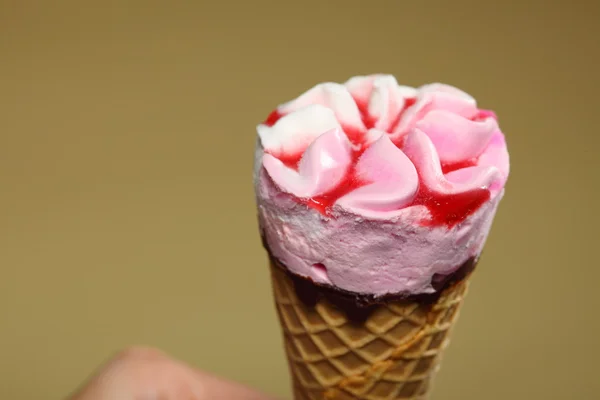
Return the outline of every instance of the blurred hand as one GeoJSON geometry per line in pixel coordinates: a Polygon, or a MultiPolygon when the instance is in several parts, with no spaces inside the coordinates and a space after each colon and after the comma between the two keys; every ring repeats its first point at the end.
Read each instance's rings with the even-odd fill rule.
{"type": "Polygon", "coordinates": [[[146,348],[133,348],[122,352],[108,363],[80,390],[68,400],[245,400],[274,400],[269,397],[237,383],[231,382],[195,369],[169,357],[158,350],[146,348]]]}

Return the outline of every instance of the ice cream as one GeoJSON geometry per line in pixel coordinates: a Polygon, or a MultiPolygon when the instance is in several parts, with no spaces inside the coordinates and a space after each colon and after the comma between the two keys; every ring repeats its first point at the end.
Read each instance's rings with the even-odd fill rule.
{"type": "Polygon", "coordinates": [[[269,256],[275,301],[284,336],[285,346],[296,400],[347,399],[426,399],[472,273],[488,234],[509,173],[509,161],[504,137],[493,112],[479,109],[473,97],[458,89],[441,83],[414,88],[399,85],[392,75],[372,75],[352,78],[344,84],[321,83],[290,102],[278,106],[258,128],[254,177],[261,234],[269,256]]]}
{"type": "Polygon", "coordinates": [[[509,160],[505,140],[494,113],[478,108],[475,99],[459,89],[443,84],[430,84],[415,88],[399,85],[394,77],[387,75],[353,77],[344,84],[330,83],[319,84],[295,99],[278,106],[258,128],[254,178],[260,225],[264,240],[272,256],[292,273],[320,284],[352,293],[376,296],[425,294],[435,292],[435,282],[451,274],[464,264],[479,257],[488,234],[509,173],[509,160]]]}

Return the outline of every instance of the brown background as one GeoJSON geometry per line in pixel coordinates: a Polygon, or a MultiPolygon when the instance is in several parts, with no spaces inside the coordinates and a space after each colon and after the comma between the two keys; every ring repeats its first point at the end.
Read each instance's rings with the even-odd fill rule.
{"type": "Polygon", "coordinates": [[[343,81],[354,74],[392,72],[402,84],[418,85],[433,81],[449,82],[474,94],[483,107],[497,110],[511,151],[512,174],[480,267],[437,382],[433,399],[599,399],[599,263],[590,250],[598,246],[599,163],[599,77],[600,5],[592,1],[261,1],[0,2],[0,399],[62,399],[98,364],[123,346],[139,343],[157,346],[196,365],[289,399],[287,371],[270,291],[267,266],[256,228],[251,177],[255,127],[275,106],[321,81],[343,81]]]}

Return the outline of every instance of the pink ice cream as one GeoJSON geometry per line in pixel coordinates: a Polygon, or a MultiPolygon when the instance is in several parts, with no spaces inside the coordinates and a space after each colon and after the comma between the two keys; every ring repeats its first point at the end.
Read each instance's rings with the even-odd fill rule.
{"type": "Polygon", "coordinates": [[[392,75],[356,76],[343,84],[322,83],[293,100],[278,107],[257,129],[259,138],[256,149],[254,177],[260,227],[271,254],[295,274],[351,292],[374,295],[431,293],[434,276],[450,274],[468,260],[479,257],[488,234],[509,173],[509,159],[504,137],[493,112],[480,109],[470,95],[454,87],[441,84],[431,84],[416,88],[399,85],[392,75]]]}

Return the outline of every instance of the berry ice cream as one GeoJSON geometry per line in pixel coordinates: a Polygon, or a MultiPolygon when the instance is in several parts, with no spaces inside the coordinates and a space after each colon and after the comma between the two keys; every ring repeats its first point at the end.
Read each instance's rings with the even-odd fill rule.
{"type": "Polygon", "coordinates": [[[431,84],[416,88],[399,85],[394,77],[387,75],[353,77],[344,84],[321,83],[294,100],[277,107],[257,129],[259,138],[256,150],[254,179],[262,234],[271,254],[292,273],[318,283],[353,293],[380,296],[392,294],[409,295],[433,293],[435,281],[451,274],[468,261],[479,257],[488,234],[509,173],[509,160],[504,137],[493,112],[478,108],[475,99],[459,89],[444,84],[431,84]]]}

